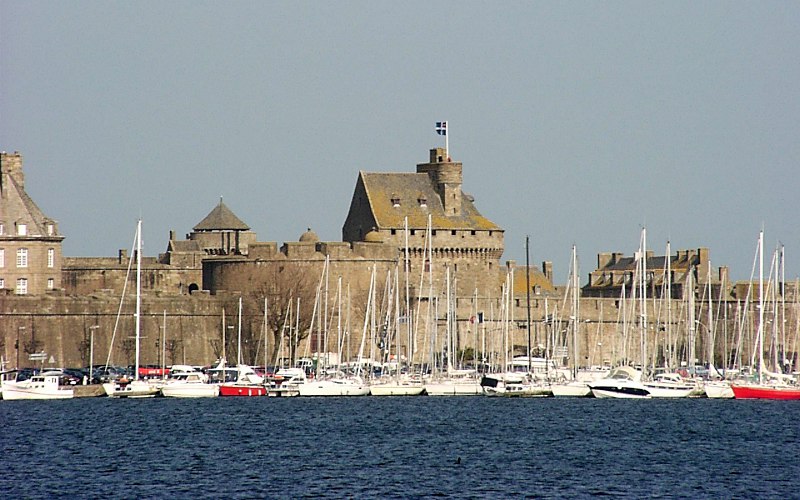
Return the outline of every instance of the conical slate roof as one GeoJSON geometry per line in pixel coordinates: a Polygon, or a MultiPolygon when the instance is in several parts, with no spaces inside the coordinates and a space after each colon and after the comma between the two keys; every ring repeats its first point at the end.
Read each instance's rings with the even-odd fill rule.
{"type": "Polygon", "coordinates": [[[241,221],[223,202],[221,197],[219,204],[199,223],[194,227],[194,231],[220,231],[227,230],[246,231],[250,229],[243,221],[241,221]]]}

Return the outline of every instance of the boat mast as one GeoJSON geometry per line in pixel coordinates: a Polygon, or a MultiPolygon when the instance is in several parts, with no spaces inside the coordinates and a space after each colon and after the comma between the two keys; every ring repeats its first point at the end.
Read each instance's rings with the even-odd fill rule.
{"type": "Polygon", "coordinates": [[[573,319],[573,365],[572,369],[573,373],[573,380],[577,380],[578,364],[578,333],[579,317],[578,282],[577,251],[576,245],[573,245],[572,252],[572,283],[573,319]]]}
{"type": "Polygon", "coordinates": [[[758,341],[759,363],[758,376],[759,374],[759,384],[763,384],[763,366],[764,362],[763,349],[763,338],[764,306],[763,283],[763,228],[759,233],[759,241],[758,245],[759,253],[758,257],[759,259],[759,320],[757,332],[758,341]]]}
{"type": "Polygon", "coordinates": [[[532,374],[532,357],[531,334],[531,298],[530,271],[529,248],[529,236],[526,235],[525,243],[526,253],[526,293],[527,315],[527,349],[528,373],[532,374]]]}
{"type": "Polygon", "coordinates": [[[239,297],[238,306],[238,328],[237,351],[237,366],[242,364],[241,340],[242,326],[242,299],[243,298],[239,297]]]}
{"type": "Polygon", "coordinates": [[[141,319],[141,235],[142,222],[139,218],[137,225],[137,235],[136,239],[137,243],[137,261],[136,284],[136,302],[135,325],[135,353],[136,357],[135,362],[135,371],[134,380],[139,380],[140,339],[141,319]]]}

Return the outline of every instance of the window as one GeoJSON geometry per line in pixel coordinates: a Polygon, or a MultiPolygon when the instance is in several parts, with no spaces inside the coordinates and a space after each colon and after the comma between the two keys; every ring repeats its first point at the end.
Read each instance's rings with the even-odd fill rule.
{"type": "Polygon", "coordinates": [[[0,290],[5,288],[5,283],[3,278],[0,278],[0,290]]]}
{"type": "Polygon", "coordinates": [[[54,288],[54,279],[52,278],[48,278],[47,283],[47,289],[49,290],[53,290],[54,288]]]}
{"type": "Polygon", "coordinates": [[[23,295],[27,294],[28,287],[27,286],[27,279],[25,278],[19,278],[16,282],[16,286],[15,293],[18,295],[23,295]]]}
{"type": "Polygon", "coordinates": [[[455,230],[451,230],[451,234],[452,236],[456,236],[457,235],[457,231],[455,230]]]}
{"type": "Polygon", "coordinates": [[[28,268],[28,249],[24,248],[17,249],[16,264],[18,268],[28,268]]]}
{"type": "Polygon", "coordinates": [[[0,235],[3,235],[4,233],[4,223],[0,222],[0,235]]]}
{"type": "Polygon", "coordinates": [[[53,248],[49,248],[47,252],[47,267],[49,268],[54,268],[55,253],[53,248]]]}
{"type": "Polygon", "coordinates": [[[54,225],[52,224],[47,224],[47,235],[50,236],[54,235],[54,225]]]}
{"type": "Polygon", "coordinates": [[[20,236],[26,236],[27,234],[27,225],[25,224],[17,224],[17,235],[20,236]]]}
{"type": "Polygon", "coordinates": [[[0,249],[0,268],[3,268],[5,264],[5,251],[4,249],[0,249]]]}

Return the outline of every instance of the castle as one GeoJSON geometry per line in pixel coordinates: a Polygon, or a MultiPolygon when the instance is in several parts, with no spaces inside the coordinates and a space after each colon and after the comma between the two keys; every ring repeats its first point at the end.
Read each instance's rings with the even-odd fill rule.
{"type": "MultiPolygon", "coordinates": [[[[463,191],[462,163],[451,160],[443,148],[435,148],[413,173],[359,172],[339,241],[323,242],[309,228],[294,242],[259,241],[256,234],[222,200],[181,240],[171,231],[163,254],[142,259],[143,291],[144,363],[209,363],[231,348],[231,336],[238,300],[244,301],[242,329],[246,344],[245,360],[253,363],[269,349],[275,355],[285,325],[291,317],[299,330],[316,331],[309,312],[320,297],[324,281],[325,297],[337,297],[340,309],[347,289],[349,329],[359,335],[369,288],[388,290],[391,280],[408,292],[407,306],[417,310],[416,325],[429,336],[452,319],[460,347],[484,348],[508,334],[509,349],[524,355],[528,336],[539,351],[564,341],[571,311],[565,301],[566,287],[553,285],[552,263],[528,269],[511,261],[501,264],[504,247],[504,229],[480,214],[472,197],[463,191]],[[422,309],[438,312],[428,324],[418,317],[422,309]],[[453,316],[446,314],[445,297],[452,297],[453,316]],[[502,332],[510,319],[513,328],[502,332]]],[[[52,363],[66,366],[87,365],[91,352],[109,354],[110,361],[122,364],[132,356],[131,340],[117,331],[132,332],[130,305],[119,304],[129,267],[128,251],[106,258],[61,257],[61,236],[56,221],[44,215],[26,193],[20,153],[0,155],[0,356],[24,367],[29,356],[46,352],[52,363]],[[123,336],[112,345],[114,335],[123,336]]],[[[631,295],[638,259],[618,253],[602,253],[580,294],[581,364],[608,364],[631,354],[618,338],[622,296],[631,295]]],[[[647,251],[647,295],[661,299],[667,268],[671,273],[671,298],[682,300],[688,295],[705,296],[706,286],[713,300],[735,301],[744,297],[743,286],[727,283],[727,267],[712,273],[707,248],[658,257],[647,251]]],[[[327,349],[318,331],[308,336],[312,352],[327,349]]],[[[407,348],[406,356],[420,358],[428,353],[407,348]]],[[[326,300],[326,321],[333,321],[326,300]]]]}

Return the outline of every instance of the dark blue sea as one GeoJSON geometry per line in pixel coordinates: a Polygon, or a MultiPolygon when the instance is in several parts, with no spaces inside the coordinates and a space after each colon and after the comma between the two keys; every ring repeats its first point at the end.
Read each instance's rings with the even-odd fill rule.
{"type": "Polygon", "coordinates": [[[800,494],[800,402],[693,400],[643,400],[456,398],[220,398],[200,400],[161,399],[139,400],[79,399],[63,401],[0,401],[0,498],[429,498],[576,498],[598,496],[629,498],[798,498],[800,494]]]}

